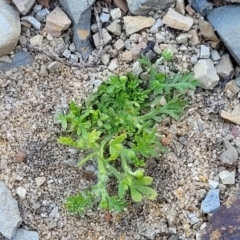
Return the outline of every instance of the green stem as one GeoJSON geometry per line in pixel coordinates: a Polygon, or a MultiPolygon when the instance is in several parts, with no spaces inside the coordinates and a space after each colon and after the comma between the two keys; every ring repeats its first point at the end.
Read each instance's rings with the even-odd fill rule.
{"type": "Polygon", "coordinates": [[[110,171],[118,180],[119,181],[123,180],[121,179],[123,178],[121,173],[115,168],[109,164],[107,162],[106,167],[106,169],[110,171]]]}
{"type": "Polygon", "coordinates": [[[90,154],[86,157],[81,160],[78,164],[78,166],[83,166],[87,161],[92,159],[95,155],[97,155],[99,151],[98,150],[90,154]]]}

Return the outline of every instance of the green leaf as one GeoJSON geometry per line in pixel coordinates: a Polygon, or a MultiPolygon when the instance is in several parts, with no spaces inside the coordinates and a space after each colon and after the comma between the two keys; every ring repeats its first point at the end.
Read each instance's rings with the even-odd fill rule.
{"type": "Polygon", "coordinates": [[[151,188],[147,186],[134,185],[134,186],[136,190],[137,191],[141,192],[141,194],[145,197],[150,200],[154,200],[157,196],[156,190],[155,192],[152,188],[151,188]]]}
{"type": "Polygon", "coordinates": [[[59,139],[58,137],[58,142],[64,145],[73,146],[75,146],[73,147],[77,146],[77,143],[70,137],[60,137],[59,139]]]}
{"type": "Polygon", "coordinates": [[[133,184],[136,185],[134,184],[139,185],[143,185],[148,186],[152,184],[153,179],[152,178],[148,176],[144,176],[143,178],[139,179],[134,179],[134,180],[133,184]]]}
{"type": "Polygon", "coordinates": [[[131,198],[132,196],[133,201],[137,202],[141,202],[142,201],[142,197],[141,193],[138,192],[134,186],[130,186],[131,198]]]}

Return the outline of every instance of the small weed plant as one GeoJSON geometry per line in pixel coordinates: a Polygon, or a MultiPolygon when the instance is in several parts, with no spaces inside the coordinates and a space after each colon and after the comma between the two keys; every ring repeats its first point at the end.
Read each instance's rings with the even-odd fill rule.
{"type": "Polygon", "coordinates": [[[120,211],[125,208],[129,197],[136,202],[140,202],[143,198],[153,200],[157,197],[157,193],[151,186],[153,179],[149,176],[145,175],[144,168],[146,159],[159,156],[159,151],[164,152],[167,150],[160,144],[160,136],[157,132],[156,124],[160,122],[167,116],[177,119],[183,114],[187,101],[183,98],[188,89],[195,89],[198,83],[193,77],[193,73],[177,74],[171,78],[164,73],[157,73],[158,66],[163,60],[170,61],[172,58],[172,52],[166,49],[154,65],[144,56],[138,61],[151,76],[148,82],[144,82],[137,77],[130,73],[125,76],[114,76],[100,85],[97,92],[90,95],[88,99],[83,104],[79,106],[72,101],[66,114],[60,114],[57,118],[66,134],[58,139],[59,143],[79,149],[84,150],[86,154],[84,158],[79,161],[79,166],[82,166],[89,161],[96,161],[98,168],[98,178],[97,183],[90,188],[66,199],[65,206],[70,213],[83,214],[89,209],[98,204],[101,209],[120,211]],[[159,102],[163,95],[166,100],[166,104],[162,106],[159,102]]]}

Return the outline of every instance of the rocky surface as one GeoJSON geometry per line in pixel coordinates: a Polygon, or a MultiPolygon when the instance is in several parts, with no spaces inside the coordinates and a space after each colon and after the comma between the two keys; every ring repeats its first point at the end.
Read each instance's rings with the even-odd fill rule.
{"type": "MultiPolygon", "coordinates": [[[[240,70],[220,41],[211,26],[200,14],[195,12],[190,6],[179,0],[169,9],[153,11],[152,7],[145,16],[133,15],[126,10],[126,1],[114,0],[111,5],[104,1],[98,1],[95,5],[100,18],[103,30],[104,50],[96,67],[87,69],[68,66],[48,57],[40,51],[29,52],[25,45],[29,43],[42,49],[71,63],[81,63],[83,56],[78,51],[80,46],[73,43],[71,37],[73,30],[80,29],[79,21],[86,13],[89,18],[90,5],[95,1],[88,1],[89,5],[82,5],[81,9],[87,9],[79,15],[70,6],[74,1],[65,1],[63,9],[57,0],[49,9],[37,4],[21,19],[21,35],[15,51],[0,58],[0,106],[0,151],[1,155],[0,168],[0,178],[10,190],[13,196],[18,202],[20,214],[23,220],[21,227],[17,229],[15,237],[30,239],[59,239],[63,240],[82,239],[164,239],[201,239],[212,213],[218,212],[218,207],[232,197],[238,189],[239,185],[238,163],[240,150],[240,128],[236,124],[240,125],[239,90],[240,80],[240,70]],[[76,162],[85,154],[74,149],[58,145],[57,139],[62,133],[59,125],[54,123],[54,116],[60,112],[65,112],[72,98],[79,104],[105,80],[112,74],[123,74],[130,70],[147,82],[148,75],[136,60],[143,53],[153,61],[159,57],[162,51],[167,48],[172,49],[175,59],[160,66],[158,70],[169,73],[193,70],[205,89],[198,88],[196,92],[189,91],[186,95],[190,104],[180,122],[168,119],[158,126],[164,143],[168,144],[170,153],[147,161],[147,173],[154,178],[153,186],[159,195],[156,201],[132,204],[122,213],[102,212],[96,208],[88,212],[85,218],[69,215],[63,207],[64,199],[71,194],[88,187],[96,180],[96,167],[91,163],[79,169],[76,162]],[[59,33],[57,38],[49,32],[42,32],[55,9],[62,9],[75,25],[66,29],[60,20],[61,26],[51,26],[59,33]],[[22,61],[16,60],[18,55],[22,56],[22,61]],[[71,14],[76,14],[74,19],[71,14]]],[[[85,41],[89,41],[92,34],[95,47],[100,47],[100,36],[94,13],[87,28],[85,41]]],[[[96,50],[89,56],[88,62],[95,58],[96,50]]],[[[166,99],[162,98],[160,104],[166,104],[166,99]]],[[[59,18],[68,19],[60,13],[59,18]]]]}

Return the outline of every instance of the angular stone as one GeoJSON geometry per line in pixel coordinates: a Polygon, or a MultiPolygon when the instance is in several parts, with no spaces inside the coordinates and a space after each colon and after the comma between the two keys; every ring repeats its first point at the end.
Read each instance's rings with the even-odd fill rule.
{"type": "Polygon", "coordinates": [[[235,106],[234,110],[230,113],[226,111],[223,111],[225,110],[220,111],[220,116],[224,119],[237,124],[240,125],[240,104],[239,104],[235,106]]]}
{"type": "Polygon", "coordinates": [[[208,2],[210,1],[204,0],[189,0],[189,4],[199,13],[203,16],[206,16],[210,11],[213,7],[212,3],[208,2]]]}
{"type": "Polygon", "coordinates": [[[56,7],[48,16],[46,20],[46,24],[44,30],[43,28],[43,32],[46,32],[50,34],[54,37],[59,37],[61,36],[63,31],[64,31],[71,25],[71,21],[65,13],[58,7],[56,7]]]}
{"type": "Polygon", "coordinates": [[[237,83],[233,80],[229,82],[225,85],[224,92],[226,92],[227,97],[231,98],[237,94],[240,90],[239,85],[238,87],[237,83]]]}
{"type": "Polygon", "coordinates": [[[162,22],[168,26],[172,28],[180,30],[187,31],[190,29],[193,24],[193,19],[189,17],[186,17],[180,14],[173,9],[171,8],[170,7],[167,13],[164,17],[162,22]]]}
{"type": "Polygon", "coordinates": [[[154,19],[150,17],[134,16],[125,16],[124,18],[123,16],[125,28],[126,34],[128,36],[134,33],[138,32],[143,29],[146,28],[150,27],[154,24],[155,20],[154,19]]]}
{"type": "Polygon", "coordinates": [[[210,56],[210,48],[204,45],[201,45],[200,58],[204,58],[208,59],[210,56]]]}
{"type": "Polygon", "coordinates": [[[240,6],[238,5],[226,5],[226,6],[215,8],[208,14],[207,18],[208,20],[217,32],[222,41],[238,64],[240,67],[240,52],[239,43],[240,35],[240,31],[236,31],[236,26],[238,26],[240,21],[240,6]],[[221,20],[219,20],[219,16],[221,16],[221,20]]]}
{"type": "Polygon", "coordinates": [[[139,77],[139,76],[143,71],[143,70],[140,63],[139,62],[135,62],[133,65],[132,70],[132,72],[135,76],[139,77]]]}
{"type": "Polygon", "coordinates": [[[159,28],[163,25],[161,20],[159,19],[157,19],[153,26],[150,28],[150,32],[153,33],[158,33],[159,32],[159,28]]]}
{"type": "MultiPolygon", "coordinates": [[[[107,30],[103,28],[102,30],[103,38],[103,45],[105,45],[109,43],[112,39],[111,35],[109,34],[107,30]]],[[[97,48],[100,46],[100,39],[99,32],[98,32],[94,34],[93,37],[94,43],[97,48]]]]}
{"type": "Polygon", "coordinates": [[[0,214],[0,233],[5,237],[8,239],[12,239],[16,231],[17,227],[21,224],[22,220],[21,216],[20,218],[20,213],[18,208],[18,204],[16,200],[12,197],[12,193],[10,191],[4,184],[1,180],[0,183],[0,214]]]}
{"type": "Polygon", "coordinates": [[[227,150],[222,153],[219,158],[220,158],[221,163],[225,164],[229,164],[230,165],[236,162],[238,158],[238,153],[236,149],[229,143],[230,148],[229,146],[227,149],[227,150]]]}
{"type": "Polygon", "coordinates": [[[110,63],[108,67],[108,68],[110,71],[114,71],[118,66],[117,62],[114,58],[110,63]]]}
{"type": "Polygon", "coordinates": [[[232,172],[224,170],[224,171],[221,172],[220,171],[219,176],[223,184],[235,184],[235,172],[232,172]]]}
{"type": "Polygon", "coordinates": [[[42,21],[43,21],[48,13],[48,10],[44,8],[44,9],[41,10],[37,12],[35,16],[37,20],[41,22],[42,21]]]}
{"type": "Polygon", "coordinates": [[[212,89],[218,84],[219,80],[216,70],[214,67],[214,65],[211,59],[201,59],[195,64],[194,69],[194,74],[195,78],[199,80],[201,84],[204,89],[212,89]]]}
{"type": "Polygon", "coordinates": [[[113,9],[112,9],[110,13],[113,20],[115,20],[121,18],[122,14],[122,13],[120,8],[115,8],[113,9]]]}
{"type": "Polygon", "coordinates": [[[21,199],[25,199],[26,193],[26,189],[22,187],[18,187],[16,191],[18,195],[21,199]]]}
{"type": "Polygon", "coordinates": [[[210,239],[214,240],[214,239],[218,240],[223,239],[232,240],[236,240],[240,239],[239,223],[240,215],[240,198],[239,189],[236,195],[231,197],[221,206],[215,211],[207,224],[206,228],[203,231],[203,233],[202,240],[210,240],[210,239]]]}
{"type": "Polygon", "coordinates": [[[126,0],[113,0],[113,4],[117,7],[121,9],[122,11],[126,13],[128,10],[128,6],[126,0]]]}
{"type": "Polygon", "coordinates": [[[29,231],[21,228],[18,228],[15,235],[12,240],[39,240],[39,236],[37,232],[33,231],[29,231]]]}
{"type": "Polygon", "coordinates": [[[127,0],[129,9],[133,15],[145,15],[149,13],[151,11],[159,10],[163,10],[167,8],[172,4],[175,3],[175,0],[160,0],[162,1],[156,0],[127,0]]]}
{"type": "Polygon", "coordinates": [[[101,16],[99,17],[101,22],[104,23],[105,23],[109,22],[110,18],[110,14],[108,14],[103,12],[99,15],[101,16]]]}
{"type": "Polygon", "coordinates": [[[43,36],[41,35],[37,35],[31,38],[30,39],[30,44],[34,46],[36,45],[41,46],[43,41],[43,36]]]}
{"type": "Polygon", "coordinates": [[[0,56],[3,56],[9,54],[16,46],[20,37],[21,31],[21,27],[20,22],[19,15],[13,8],[13,7],[8,4],[7,4],[5,0],[0,1],[0,32],[1,36],[0,41],[0,56]]]}
{"type": "Polygon", "coordinates": [[[213,42],[214,42],[214,46],[217,46],[218,45],[220,41],[216,35],[212,26],[211,25],[211,24],[204,20],[200,19],[199,20],[199,26],[201,35],[203,36],[205,40],[209,40],[213,42]]]}
{"type": "Polygon", "coordinates": [[[91,21],[91,7],[95,0],[81,1],[81,3],[77,0],[59,0],[59,1],[64,8],[64,9],[73,23],[73,28],[74,32],[73,36],[73,40],[78,51],[82,54],[83,58],[83,59],[87,59],[89,55],[90,55],[93,49],[90,42],[91,31],[90,27],[91,21]]]}
{"type": "Polygon", "coordinates": [[[232,63],[230,59],[229,54],[226,54],[222,56],[219,62],[215,67],[217,71],[217,74],[222,78],[224,78],[229,77],[233,70],[234,70],[233,67],[232,63]]]}
{"type": "Polygon", "coordinates": [[[219,184],[220,183],[212,180],[209,180],[209,185],[210,189],[216,189],[219,184]]]}
{"type": "Polygon", "coordinates": [[[221,58],[217,50],[213,50],[210,52],[211,58],[213,61],[217,61],[221,58]]]}
{"type": "Polygon", "coordinates": [[[104,65],[108,65],[110,61],[110,55],[108,54],[104,54],[101,56],[101,60],[104,65]]]}
{"type": "Polygon", "coordinates": [[[187,33],[182,33],[184,34],[180,34],[176,39],[176,41],[180,44],[186,44],[188,40],[189,39],[193,36],[187,33]]]}
{"type": "Polygon", "coordinates": [[[114,48],[119,51],[123,49],[124,49],[125,46],[123,40],[122,39],[118,39],[114,44],[114,48]]]}
{"type": "Polygon", "coordinates": [[[116,22],[112,22],[107,28],[108,31],[116,35],[116,36],[120,36],[121,34],[121,28],[120,24],[119,24],[116,22]]]}
{"type": "Polygon", "coordinates": [[[175,7],[176,11],[183,15],[185,15],[185,1],[183,0],[176,0],[176,6],[175,7]]]}
{"type": "Polygon", "coordinates": [[[31,16],[25,16],[20,19],[23,21],[29,23],[37,30],[40,30],[41,26],[41,23],[33,17],[31,16]]]}
{"type": "Polygon", "coordinates": [[[194,9],[188,4],[185,8],[185,9],[190,16],[192,16],[196,13],[194,9]]]}
{"type": "Polygon", "coordinates": [[[220,205],[219,192],[221,191],[218,189],[211,189],[207,194],[204,200],[202,201],[201,206],[201,210],[205,213],[211,213],[218,209],[220,205]]]}
{"type": "Polygon", "coordinates": [[[37,187],[39,187],[46,181],[46,177],[39,177],[35,178],[35,179],[37,187]]]}
{"type": "Polygon", "coordinates": [[[121,59],[122,60],[128,62],[132,61],[133,59],[133,55],[131,51],[126,51],[124,52],[123,53],[121,59]]]}
{"type": "Polygon", "coordinates": [[[36,1],[37,0],[13,0],[13,2],[18,9],[21,14],[24,15],[25,15],[30,12],[30,11],[34,5],[36,1]]]}
{"type": "Polygon", "coordinates": [[[188,33],[192,36],[190,40],[190,43],[195,46],[196,44],[197,46],[200,42],[200,40],[197,32],[194,28],[192,31],[191,29],[188,33]]]}

